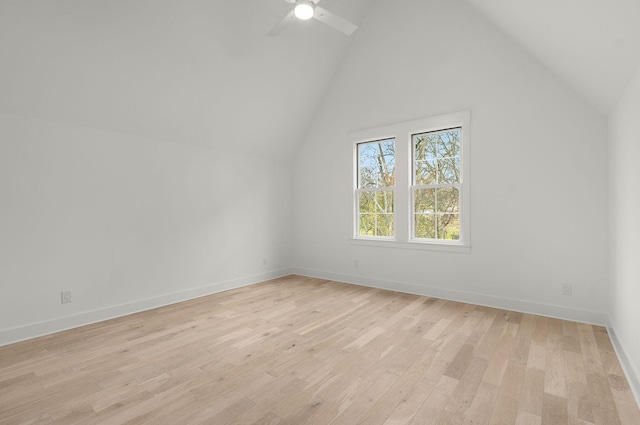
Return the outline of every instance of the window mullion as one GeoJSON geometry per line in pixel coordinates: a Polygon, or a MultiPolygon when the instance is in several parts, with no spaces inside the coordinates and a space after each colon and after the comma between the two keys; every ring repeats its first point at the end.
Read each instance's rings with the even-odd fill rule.
{"type": "Polygon", "coordinates": [[[411,230],[410,225],[411,221],[410,190],[412,169],[410,152],[411,146],[411,136],[408,134],[398,134],[396,142],[396,164],[401,164],[396,169],[396,185],[394,194],[395,200],[395,218],[396,240],[400,242],[408,242],[411,230]]]}

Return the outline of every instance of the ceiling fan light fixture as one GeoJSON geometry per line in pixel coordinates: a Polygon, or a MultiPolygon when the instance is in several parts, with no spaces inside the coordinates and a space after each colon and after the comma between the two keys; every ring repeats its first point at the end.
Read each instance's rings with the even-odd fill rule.
{"type": "Polygon", "coordinates": [[[294,13],[297,18],[301,20],[307,20],[313,17],[314,11],[313,4],[308,0],[301,0],[296,2],[294,9],[294,13]]]}

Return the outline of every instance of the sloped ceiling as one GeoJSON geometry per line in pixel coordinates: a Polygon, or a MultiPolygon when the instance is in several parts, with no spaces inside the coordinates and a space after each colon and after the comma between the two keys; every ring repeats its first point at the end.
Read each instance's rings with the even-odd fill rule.
{"type": "Polygon", "coordinates": [[[595,107],[605,114],[610,112],[640,65],[640,0],[547,0],[525,1],[503,0],[466,0],[506,33],[517,41],[595,107]]]}
{"type": "MultiPolygon", "coordinates": [[[[356,33],[350,39],[316,21],[297,22],[277,38],[265,35],[291,8],[282,0],[0,0],[0,112],[15,114],[168,141],[271,156],[291,157],[295,147],[304,137],[324,93],[356,33]]],[[[640,0],[540,0],[533,2],[505,0],[465,0],[523,46],[602,113],[609,113],[640,63],[640,0]]],[[[323,0],[321,5],[359,25],[366,25],[366,12],[371,2],[391,0],[323,0]]]]}
{"type": "MultiPolygon", "coordinates": [[[[351,39],[317,21],[296,22],[276,38],[265,35],[290,11],[291,5],[281,0],[0,0],[0,112],[27,116],[179,143],[187,143],[255,154],[287,157],[305,134],[317,105],[348,47],[351,39]]],[[[358,24],[369,0],[323,0],[324,7],[358,24]]]]}

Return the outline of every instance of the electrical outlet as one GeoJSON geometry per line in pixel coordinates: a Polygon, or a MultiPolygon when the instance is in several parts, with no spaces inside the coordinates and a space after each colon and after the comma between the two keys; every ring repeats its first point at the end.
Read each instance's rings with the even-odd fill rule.
{"type": "Polygon", "coordinates": [[[355,268],[359,268],[359,264],[358,260],[355,260],[354,262],[354,266],[355,268]]]}
{"type": "Polygon", "coordinates": [[[563,284],[562,287],[562,294],[565,295],[572,295],[572,285],[570,284],[563,284]]]}
{"type": "Polygon", "coordinates": [[[71,291],[64,291],[62,292],[61,293],[61,303],[63,304],[72,302],[72,295],[71,291]]]}
{"type": "Polygon", "coordinates": [[[265,266],[268,264],[267,258],[263,258],[262,261],[262,265],[265,266]]]}

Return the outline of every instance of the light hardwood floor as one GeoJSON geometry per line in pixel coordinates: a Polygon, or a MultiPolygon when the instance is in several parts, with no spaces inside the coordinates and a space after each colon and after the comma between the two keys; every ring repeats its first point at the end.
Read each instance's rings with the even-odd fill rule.
{"type": "Polygon", "coordinates": [[[450,425],[457,424],[552,425],[640,425],[640,414],[604,328],[596,326],[315,279],[291,276],[0,348],[0,424],[238,424],[450,425]]]}

